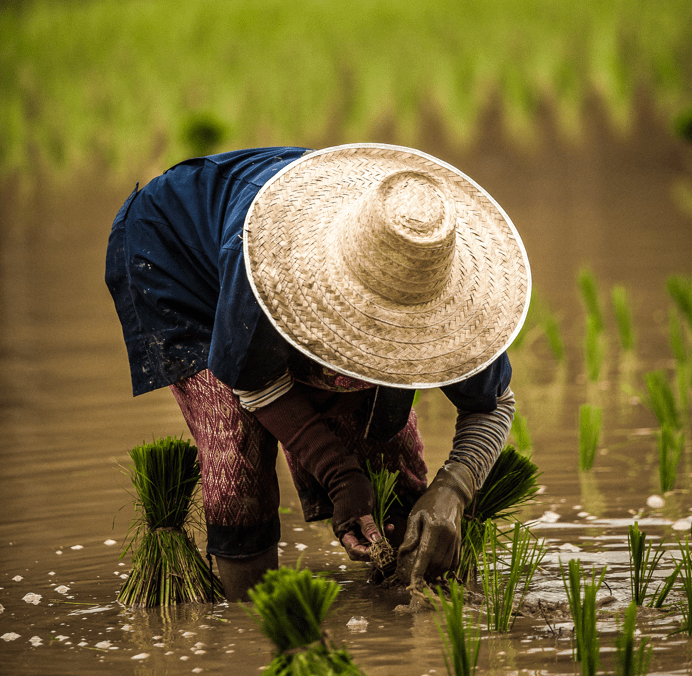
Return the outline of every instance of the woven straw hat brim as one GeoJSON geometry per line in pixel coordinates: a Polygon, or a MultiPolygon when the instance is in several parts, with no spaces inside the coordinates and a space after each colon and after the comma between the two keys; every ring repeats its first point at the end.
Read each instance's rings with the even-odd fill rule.
{"type": "Polygon", "coordinates": [[[409,388],[437,387],[462,380],[485,368],[509,346],[524,322],[530,299],[531,280],[527,254],[513,223],[496,202],[476,183],[447,163],[414,149],[380,144],[353,144],[316,151],[287,166],[260,190],[247,214],[244,231],[245,264],[257,300],[278,331],[300,351],[338,372],[379,384],[409,388]],[[453,268],[444,289],[426,303],[403,304],[390,301],[365,287],[339,256],[339,216],[387,176],[400,171],[421,172],[446,185],[456,208],[456,254],[453,268]]]}

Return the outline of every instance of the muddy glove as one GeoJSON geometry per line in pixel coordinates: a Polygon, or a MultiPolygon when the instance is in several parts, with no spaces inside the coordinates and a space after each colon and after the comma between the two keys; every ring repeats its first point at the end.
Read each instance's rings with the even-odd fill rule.
{"type": "Polygon", "coordinates": [[[471,473],[467,467],[456,462],[447,462],[439,471],[427,490],[415,504],[409,516],[407,528],[403,543],[399,549],[397,572],[398,577],[408,585],[417,588],[423,587],[423,580],[433,580],[458,566],[461,541],[461,521],[465,507],[471,502],[474,492],[474,483],[471,473]]]}
{"type": "Polygon", "coordinates": [[[338,437],[330,431],[327,425],[311,404],[308,394],[310,388],[299,383],[294,383],[290,390],[269,404],[254,411],[256,418],[272,435],[280,441],[286,452],[295,457],[298,461],[327,491],[333,505],[333,530],[340,539],[349,531],[361,533],[368,542],[374,537],[368,523],[361,529],[361,518],[372,514],[374,503],[373,487],[361,468],[355,455],[350,454],[338,437]]]}

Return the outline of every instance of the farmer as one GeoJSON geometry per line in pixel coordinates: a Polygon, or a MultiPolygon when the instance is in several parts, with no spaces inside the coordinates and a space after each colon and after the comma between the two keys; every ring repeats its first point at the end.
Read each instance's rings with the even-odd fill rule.
{"type": "Polygon", "coordinates": [[[402,504],[387,534],[399,549],[397,574],[415,587],[456,567],[458,559],[461,517],[506,442],[514,412],[510,365],[505,351],[523,324],[530,293],[530,272],[523,245],[511,221],[483,189],[450,165],[413,149],[377,144],[355,144],[314,151],[292,147],[243,150],[182,162],[130,195],[114,221],[108,247],[106,277],[122,326],[129,359],[134,396],[169,385],[198,446],[209,552],[215,556],[228,600],[240,599],[271,568],[278,567],[279,493],[276,471],[277,440],[281,443],[307,522],[331,518],[334,531],[352,560],[369,560],[369,546],[381,537],[373,521],[373,489],[363,468],[400,470],[396,489],[402,504]],[[416,389],[439,387],[459,411],[448,458],[427,487],[423,448],[412,403],[416,389]]]}

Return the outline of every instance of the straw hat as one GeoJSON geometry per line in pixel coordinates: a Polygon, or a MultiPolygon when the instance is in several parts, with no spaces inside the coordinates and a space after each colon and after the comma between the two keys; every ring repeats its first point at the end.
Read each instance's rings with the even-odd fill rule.
{"type": "Polygon", "coordinates": [[[264,312],[287,341],[314,360],[341,373],[378,384],[410,388],[435,387],[466,379],[492,362],[510,345],[522,326],[529,306],[531,281],[529,264],[523,244],[509,217],[479,185],[447,163],[414,149],[381,144],[351,144],[315,151],[292,162],[262,187],[249,209],[244,226],[245,263],[253,291],[264,312]]]}

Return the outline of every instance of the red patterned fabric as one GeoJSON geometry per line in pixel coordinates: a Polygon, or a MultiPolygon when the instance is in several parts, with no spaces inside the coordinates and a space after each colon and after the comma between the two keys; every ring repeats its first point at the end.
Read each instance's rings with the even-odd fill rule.
{"type": "MultiPolygon", "coordinates": [[[[206,370],[170,386],[197,445],[202,474],[203,502],[207,523],[231,528],[261,524],[276,518],[280,497],[275,468],[277,449],[277,442],[259,423],[254,416],[241,408],[238,398],[229,387],[217,380],[210,371],[206,370]]],[[[330,428],[357,457],[364,468],[367,459],[375,471],[385,464],[390,471],[399,470],[397,493],[409,508],[425,489],[427,468],[423,459],[423,443],[417,428],[417,418],[413,410],[405,428],[388,442],[373,442],[363,438],[366,415],[358,411],[326,420],[330,428]]],[[[330,517],[332,509],[328,496],[311,475],[287,456],[287,463],[300,498],[306,520],[312,521],[330,517]]],[[[362,382],[325,372],[320,388],[335,391],[351,391],[363,389],[362,382]]],[[[274,544],[267,541],[262,548],[254,545],[258,552],[274,544]]],[[[315,387],[314,373],[309,383],[315,387]]]]}

